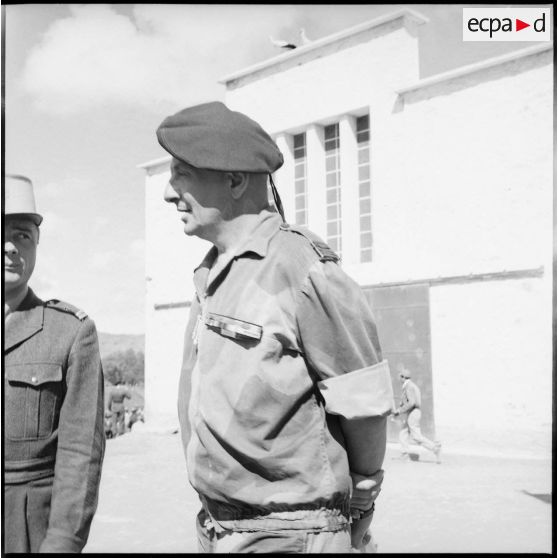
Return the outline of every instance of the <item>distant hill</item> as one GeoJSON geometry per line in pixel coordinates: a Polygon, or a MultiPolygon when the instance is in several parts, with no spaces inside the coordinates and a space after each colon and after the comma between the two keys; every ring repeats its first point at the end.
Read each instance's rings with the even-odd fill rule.
{"type": "Polygon", "coordinates": [[[145,334],[114,334],[98,332],[101,357],[103,358],[113,353],[121,351],[125,351],[130,348],[137,352],[145,352],[145,334]]]}

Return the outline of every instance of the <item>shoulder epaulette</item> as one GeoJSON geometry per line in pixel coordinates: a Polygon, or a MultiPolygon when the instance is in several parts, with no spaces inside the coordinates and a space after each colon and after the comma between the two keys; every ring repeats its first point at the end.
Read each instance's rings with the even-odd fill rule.
{"type": "Polygon", "coordinates": [[[81,321],[88,317],[86,312],[83,311],[68,303],[61,301],[57,299],[51,299],[45,302],[47,307],[60,311],[72,314],[81,321]]]}
{"type": "Polygon", "coordinates": [[[281,229],[293,232],[302,236],[308,240],[322,262],[328,261],[339,262],[340,258],[331,247],[327,244],[318,236],[307,229],[298,226],[294,226],[286,223],[280,224],[281,229]]]}

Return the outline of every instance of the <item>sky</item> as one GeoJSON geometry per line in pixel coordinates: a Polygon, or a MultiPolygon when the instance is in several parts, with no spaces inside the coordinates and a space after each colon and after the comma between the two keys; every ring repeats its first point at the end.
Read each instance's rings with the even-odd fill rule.
{"type": "Polygon", "coordinates": [[[272,44],[270,37],[296,42],[302,27],[310,39],[318,39],[407,6],[430,19],[420,30],[419,41],[421,78],[529,46],[530,42],[462,42],[462,9],[466,4],[245,5],[175,4],[22,4],[4,6],[5,36],[4,64],[5,104],[5,172],[27,175],[33,180],[38,210],[44,217],[36,269],[29,285],[44,299],[59,298],[83,309],[94,319],[100,332],[144,334],[145,294],[144,248],[145,244],[144,171],[137,166],[167,154],[157,143],[155,129],[166,116],[191,105],[225,98],[225,89],[218,79],[284,52],[272,44]]]}

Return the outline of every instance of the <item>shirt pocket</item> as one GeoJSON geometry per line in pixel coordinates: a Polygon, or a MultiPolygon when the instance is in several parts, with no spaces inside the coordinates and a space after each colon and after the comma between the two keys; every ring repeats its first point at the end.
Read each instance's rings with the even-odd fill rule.
{"type": "Polygon", "coordinates": [[[265,331],[265,327],[256,323],[214,313],[208,313],[205,319],[205,323],[208,329],[218,334],[206,348],[203,362],[204,368],[219,372],[223,382],[234,382],[234,390],[243,383],[250,386],[249,393],[241,398],[245,401],[268,401],[271,396],[283,402],[290,399],[299,397],[301,393],[310,389],[312,382],[307,372],[304,360],[301,353],[284,345],[281,339],[287,339],[288,335],[272,334],[265,331]],[[234,371],[234,374],[226,374],[225,371],[234,371]]]}
{"type": "Polygon", "coordinates": [[[63,395],[62,372],[62,366],[58,363],[26,363],[6,366],[5,375],[5,432],[8,439],[15,440],[29,440],[47,438],[54,432],[57,427],[59,412],[63,395]]]}

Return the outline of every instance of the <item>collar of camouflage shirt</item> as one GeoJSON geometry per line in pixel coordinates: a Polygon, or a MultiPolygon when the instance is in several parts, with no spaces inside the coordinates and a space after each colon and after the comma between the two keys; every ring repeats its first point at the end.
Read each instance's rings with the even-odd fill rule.
{"type": "Polygon", "coordinates": [[[210,283],[207,283],[209,272],[214,263],[217,256],[217,250],[214,245],[206,255],[201,263],[194,271],[194,282],[198,296],[202,297],[205,293],[223,274],[226,271],[233,260],[249,253],[253,253],[262,258],[266,256],[269,244],[271,239],[277,232],[282,222],[281,218],[278,213],[273,212],[268,209],[264,209],[259,213],[257,222],[254,227],[247,236],[246,240],[223,261],[219,273],[213,277],[210,283]]]}

